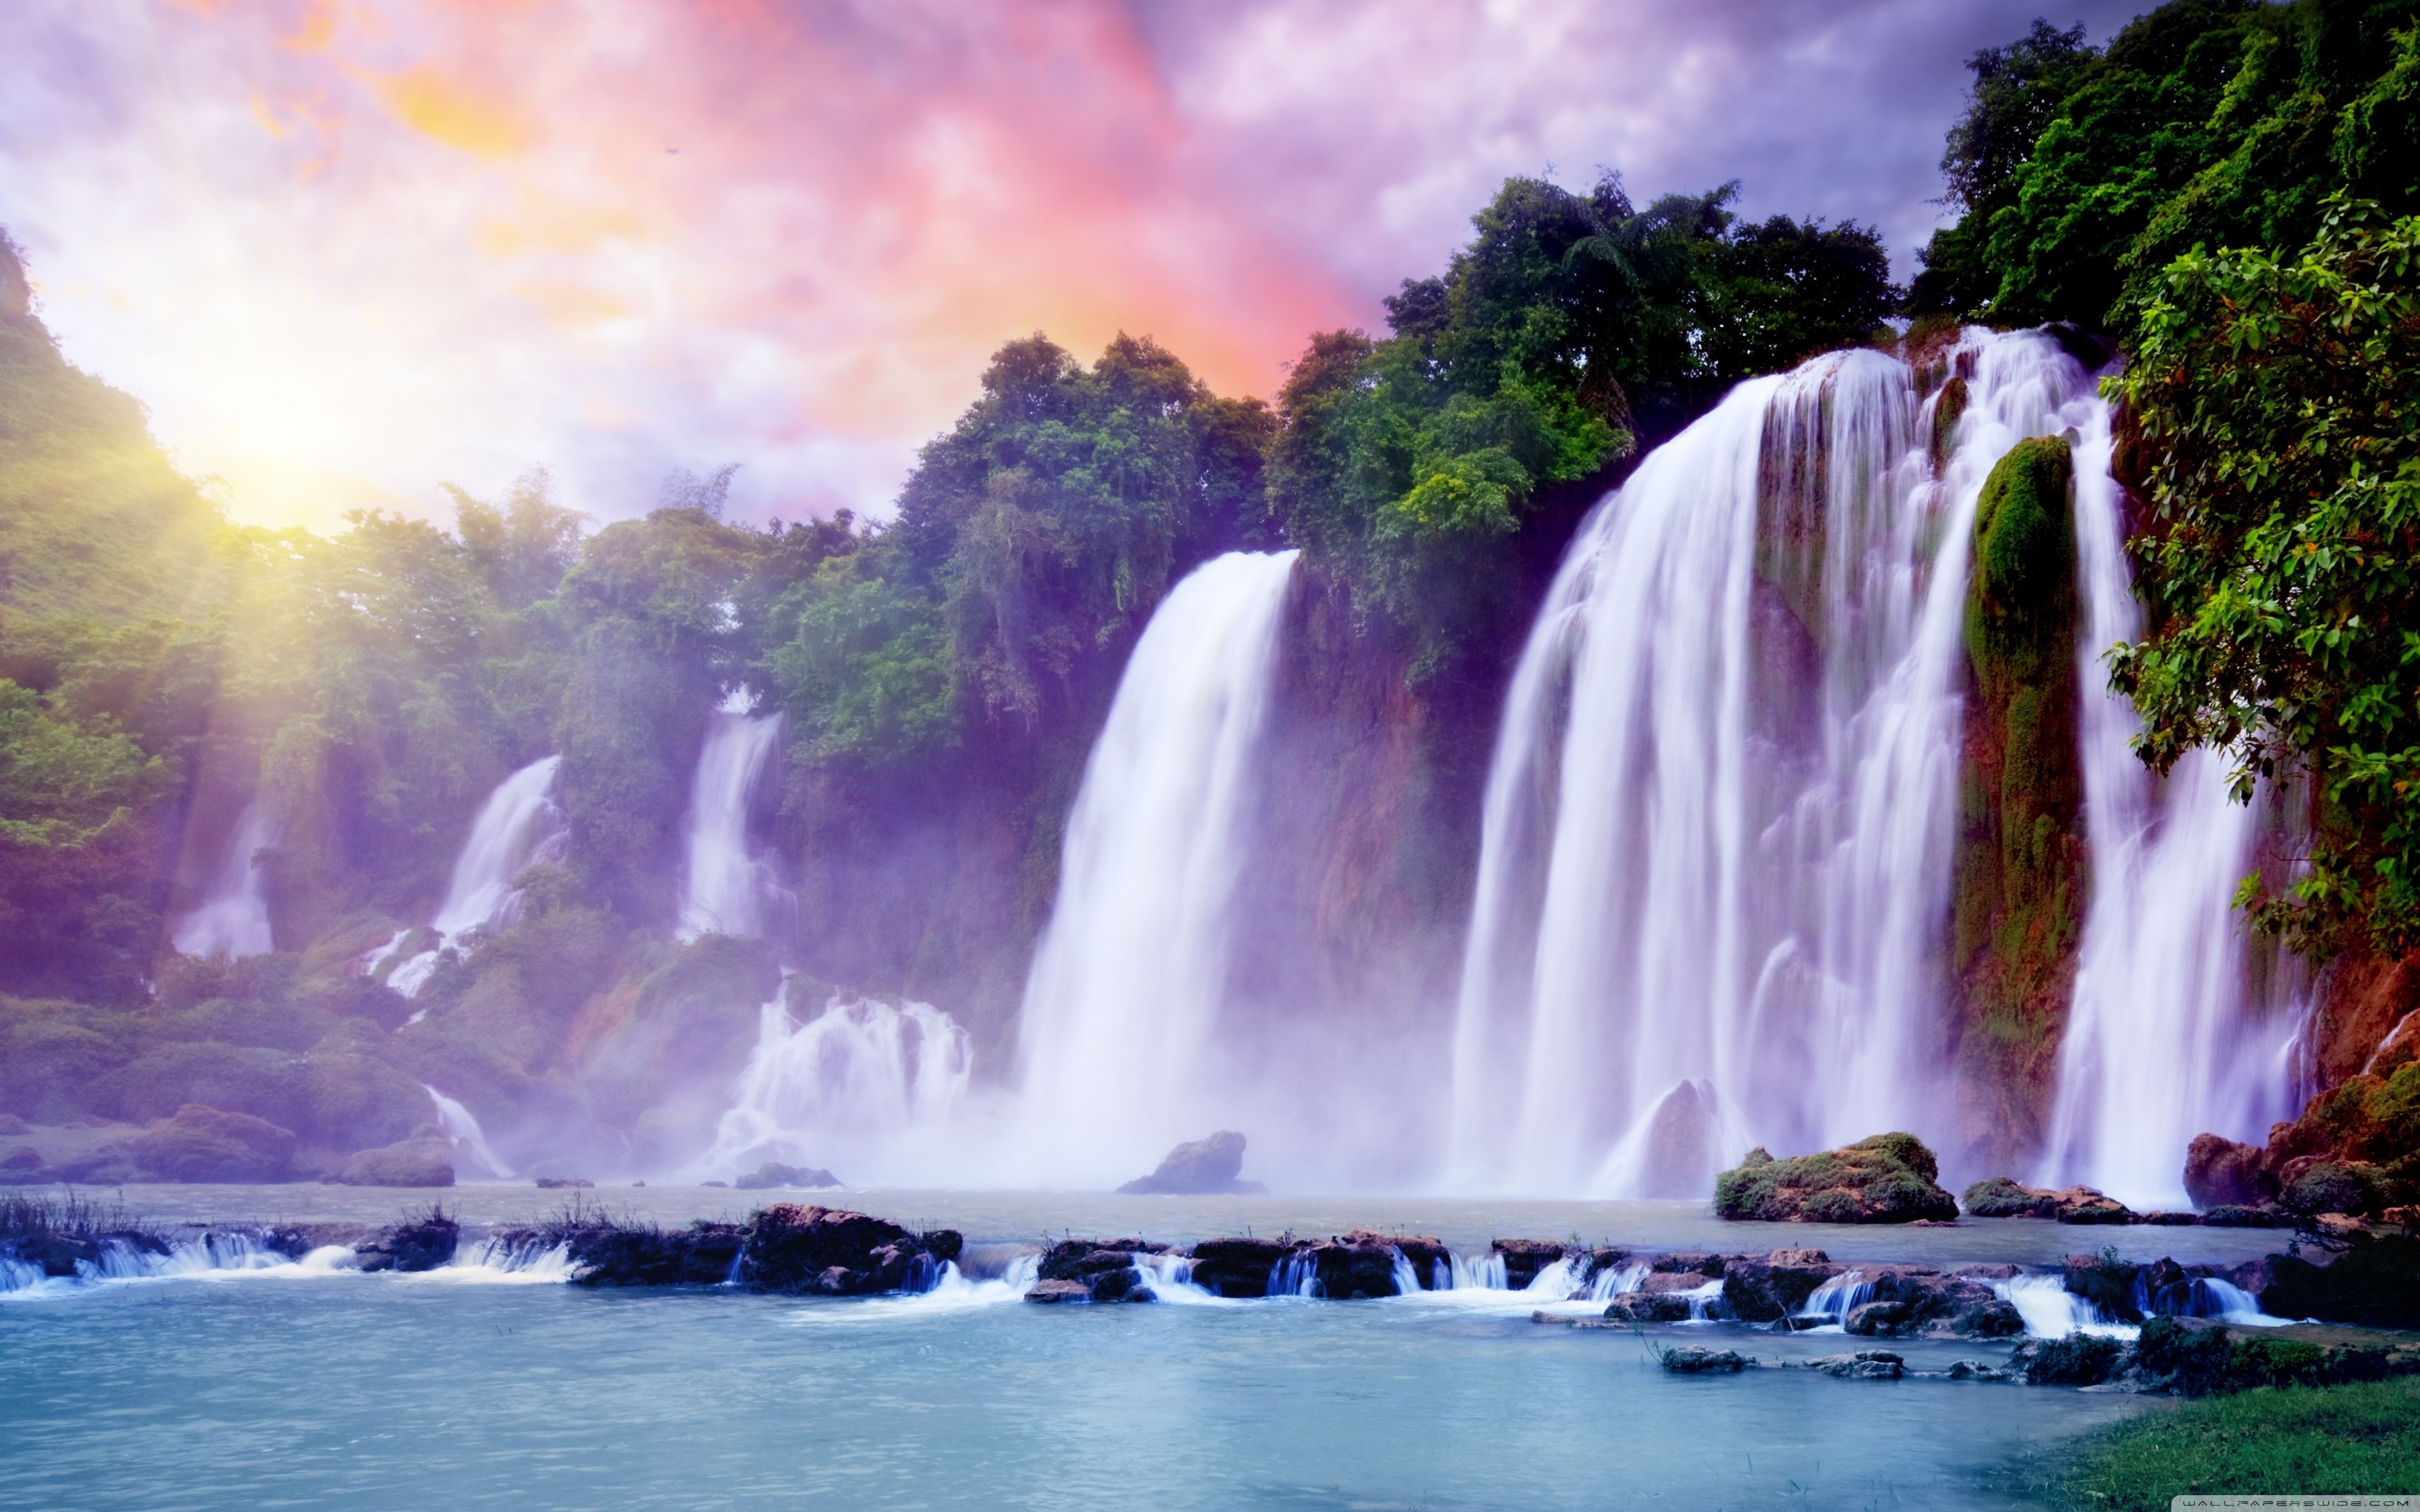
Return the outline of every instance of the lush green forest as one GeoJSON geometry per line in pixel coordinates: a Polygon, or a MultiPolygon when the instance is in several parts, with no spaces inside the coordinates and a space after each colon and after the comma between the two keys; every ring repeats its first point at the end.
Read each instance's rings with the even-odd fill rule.
{"type": "Polygon", "coordinates": [[[1734,185],[1635,206],[1614,177],[1579,193],[1536,177],[1507,180],[1446,268],[1386,300],[1387,330],[1314,333],[1272,402],[1218,396],[1151,339],[1121,336],[1089,363],[1039,334],[1001,347],[959,422],[925,446],[889,516],[745,526],[723,517],[731,472],[669,478],[654,513],[596,529],[533,471],[498,500],[456,490],[453,529],[373,513],[334,537],[236,527],[149,440],[139,405],[67,364],[32,306],[14,248],[0,259],[0,1109],[33,1119],[158,1119],[196,1103],[276,1122],[320,1163],[411,1134],[436,1082],[481,1113],[628,1131],[692,1077],[727,1079],[777,975],[933,999],[973,1026],[985,1065],[999,1066],[1078,772],[1139,630],[1175,579],[1233,548],[1299,547],[1297,696],[1345,711],[1403,748],[1404,810],[1385,832],[1339,816],[1366,794],[1302,797],[1304,823],[1345,834],[1330,873],[1402,904],[1395,939],[1450,930],[1465,903],[1485,740],[1535,601],[1586,507],[1733,382],[1841,346],[1920,338],[1949,321],[2064,322],[2127,351],[2125,478],[2142,499],[2149,634],[2114,664],[2149,716],[2154,763],[2202,741],[2241,750],[2248,774],[2314,764],[2318,864],[2294,894],[2254,900],[2312,949],[2409,949],[2420,926],[2420,604],[2414,604],[2413,173],[2420,152],[2420,5],[2174,0],[2098,48],[2046,24],[1975,57],[1972,106],[1949,133],[1943,172],[1961,219],[1933,237],[1906,292],[1868,228],[1739,216],[1734,185]],[[817,908],[780,941],[675,940],[679,822],[710,711],[736,687],[786,715],[779,795],[765,820],[817,908]],[[411,1003],[359,971],[364,955],[434,908],[475,809],[508,771],[558,751],[566,858],[532,872],[518,923],[469,940],[411,1003]],[[279,952],[232,963],[178,959],[166,938],[256,798],[277,837],[263,856],[279,952]],[[710,1049],[689,1068],[635,1050],[674,1032],[710,1049]]]}

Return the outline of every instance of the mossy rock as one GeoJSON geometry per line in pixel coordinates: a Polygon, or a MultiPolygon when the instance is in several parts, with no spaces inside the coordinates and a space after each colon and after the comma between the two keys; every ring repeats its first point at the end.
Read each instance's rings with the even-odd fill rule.
{"type": "Polygon", "coordinates": [[[1933,1153],[1911,1134],[1892,1133],[1869,1137],[1840,1149],[1788,1159],[1751,1161],[1717,1178],[1714,1207],[1719,1217],[1731,1220],[1779,1221],[1868,1224],[1953,1220],[1959,1210],[1953,1197],[1937,1184],[1938,1165],[1933,1153]]]}

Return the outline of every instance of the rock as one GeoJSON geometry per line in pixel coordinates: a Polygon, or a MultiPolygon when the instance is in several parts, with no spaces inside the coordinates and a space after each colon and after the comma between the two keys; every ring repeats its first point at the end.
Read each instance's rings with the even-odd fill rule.
{"type": "Polygon", "coordinates": [[[1961,1205],[1968,1215],[1985,1218],[2055,1218],[2056,1208],[2053,1193],[2024,1185],[2007,1177],[1995,1177],[1973,1184],[1962,1195],[1961,1205]]]}
{"type": "Polygon", "coordinates": [[[2381,1169],[2371,1163],[2306,1156],[2288,1163],[2282,1172],[2278,1206],[2288,1213],[2307,1218],[2322,1214],[2360,1215],[2381,1211],[2386,1206],[2394,1184],[2381,1169]]]}
{"type": "Polygon", "coordinates": [[[273,1182],[287,1180],[297,1139],[291,1132],[255,1116],[223,1111],[198,1103],[185,1103],[171,1119],[160,1121],[130,1142],[131,1152],[149,1180],[186,1182],[273,1182]]]}
{"type": "Polygon", "coordinates": [[[2140,1321],[2142,1315],[2136,1301],[2136,1287],[2140,1267],[2110,1256],[2069,1256],[2063,1264],[2064,1289],[2089,1302],[2109,1319],[2130,1323],[2140,1321]]]}
{"type": "Polygon", "coordinates": [[[2029,1340],[2018,1346],[2010,1361],[2010,1372],[2030,1384],[2098,1385],[2114,1376],[2126,1351],[2119,1340],[2107,1336],[2073,1334],[2055,1339],[2029,1340]]]}
{"type": "Polygon", "coordinates": [[[1652,1273],[1694,1273],[1702,1280],[1717,1279],[1724,1275],[1726,1268],[1725,1257],[1702,1252],[1672,1252],[1656,1257],[1651,1263],[1652,1273]]]}
{"type": "Polygon", "coordinates": [[[1358,1300],[1396,1296],[1400,1289],[1395,1273],[1396,1249],[1387,1238],[1365,1230],[1357,1230],[1313,1246],[1312,1253],[1323,1295],[1336,1300],[1358,1300]]]}
{"type": "Polygon", "coordinates": [[[2125,1223],[2133,1216],[2125,1207],[2094,1189],[2080,1186],[2062,1190],[2033,1188],[2001,1176],[1974,1184],[1963,1194],[1962,1204],[1968,1215],[1986,1218],[2039,1218],[2071,1224],[2125,1223]]]}
{"type": "Polygon", "coordinates": [[[1703,1192],[1707,1176],[1717,1169],[1715,1099],[1710,1083],[1686,1079],[1674,1086],[1658,1103],[1649,1122],[1641,1167],[1642,1186],[1637,1195],[1652,1198],[1693,1197],[1703,1192]]]}
{"type": "Polygon", "coordinates": [[[1066,1240],[1053,1245],[1042,1257],[1037,1273],[1042,1282],[1069,1282],[1084,1287],[1091,1301],[1105,1302],[1155,1300],[1133,1263],[1136,1253],[1163,1254],[1168,1246],[1134,1239],[1106,1241],[1066,1240]]]}
{"type": "Polygon", "coordinates": [[[1538,1272],[1562,1258],[1571,1247],[1559,1242],[1542,1240],[1499,1238],[1491,1242],[1491,1253],[1501,1257],[1505,1264],[1508,1286],[1514,1289],[1526,1288],[1535,1278],[1538,1272]]]}
{"type": "Polygon", "coordinates": [[[1962,1359],[1953,1363],[1947,1373],[1948,1379],[1960,1381],[2009,1381],[2018,1378],[2011,1371],[1991,1365],[1984,1362],[1968,1359],[1962,1359]]]}
{"type": "Polygon", "coordinates": [[[1716,1350],[1701,1347],[1683,1346],[1662,1350],[1659,1357],[1663,1367],[1668,1372],[1685,1374],[1738,1373],[1754,1363],[1753,1357],[1745,1357],[1732,1350],[1716,1350]]]}
{"type": "Polygon", "coordinates": [[[364,1272],[420,1273],[439,1268],[452,1260],[459,1235],[459,1225],[440,1207],[433,1206],[425,1213],[383,1232],[355,1248],[364,1272]]]}
{"type": "Polygon", "coordinates": [[[426,1136],[404,1140],[377,1149],[361,1151],[350,1157],[334,1180],[345,1185],[390,1187],[449,1187],[456,1183],[451,1144],[440,1137],[426,1136]]]}
{"type": "Polygon", "coordinates": [[[1176,1146],[1152,1174],[1125,1184],[1117,1190],[1127,1195],[1218,1195],[1265,1192],[1262,1183],[1240,1180],[1238,1177],[1247,1144],[1246,1135],[1233,1131],[1219,1131],[1202,1140],[1176,1146]]]}
{"type": "Polygon", "coordinates": [[[2211,1209],[2200,1216],[2203,1226],[2246,1227],[2275,1227],[2288,1226],[2291,1220],[2273,1208],[2224,1205],[2211,1209]]]}
{"type": "Polygon", "coordinates": [[[2199,1226],[2202,1222],[2202,1216],[2197,1212],[2153,1211],[2140,1215],[2140,1221],[2148,1225],[2168,1227],[2199,1226]]]}
{"type": "Polygon", "coordinates": [[[1696,1291],[1713,1283],[1717,1278],[1695,1272],[1651,1272],[1641,1282],[1639,1290],[1650,1295],[1696,1291]]]}
{"type": "Polygon", "coordinates": [[[684,1230],[664,1231],[651,1227],[604,1225],[562,1235],[575,1266],[574,1284],[589,1287],[646,1287],[678,1285],[722,1285],[735,1277],[746,1234],[738,1225],[697,1221],[684,1230]]]}
{"type": "Polygon", "coordinates": [[[574,1177],[540,1177],[534,1180],[535,1187],[546,1190],[571,1189],[588,1190],[594,1188],[595,1184],[591,1180],[574,1177]]]}
{"type": "Polygon", "coordinates": [[[1249,1238],[1228,1238],[1199,1242],[1192,1248],[1192,1281],[1218,1295],[1230,1298],[1266,1297],[1272,1272],[1288,1255],[1310,1246],[1296,1242],[1249,1238]]]}
{"type": "Polygon", "coordinates": [[[1603,1317],[1620,1321],[1666,1323],[1686,1321],[1691,1318],[1690,1301],[1685,1295],[1672,1292],[1654,1293],[1634,1291],[1621,1294],[1608,1303],[1603,1317]]]}
{"type": "Polygon", "coordinates": [[[1725,1219],[1838,1223],[1903,1223],[1920,1218],[1955,1219],[1956,1200],[1936,1184],[1937,1163],[1931,1152],[1911,1134],[1889,1133],[1829,1152],[1741,1166],[1717,1178],[1714,1206],[1717,1215],[1725,1219]]]}
{"type": "Polygon", "coordinates": [[[1823,1357],[1807,1362],[1807,1367],[1836,1378],[1871,1380],[1900,1380],[1905,1373],[1903,1357],[1888,1350],[1863,1350],[1856,1353],[1823,1357]]]}
{"type": "Polygon", "coordinates": [[[733,1185],[739,1190],[764,1190],[783,1188],[831,1189],[843,1185],[829,1170],[766,1162],[751,1174],[737,1179],[733,1185]]]}
{"type": "Polygon", "coordinates": [[[1029,1303],[1045,1304],[1091,1302],[1093,1298],[1090,1287],[1080,1282],[1059,1280],[1038,1281],[1027,1290],[1023,1299],[1029,1303]]]}
{"type": "Polygon", "coordinates": [[[2366,1231],[2346,1242],[2345,1250],[2323,1266],[2293,1255],[2268,1257],[2269,1285],[2257,1293],[2263,1311],[2278,1317],[2310,1319],[2378,1328],[2420,1329],[2420,1238],[2408,1234],[2371,1234],[2366,1231]]]}
{"type": "Polygon", "coordinates": [[[2183,1177],[2186,1193],[2195,1207],[2204,1210],[2232,1206],[2251,1207],[2275,1198],[2277,1189],[2275,1180],[2264,1167],[2262,1149],[2207,1133],[2197,1135],[2188,1147],[2183,1177]]]}
{"type": "Polygon", "coordinates": [[[1423,1289],[1435,1289],[1438,1286],[1439,1267],[1443,1266],[1450,1272],[1452,1252],[1438,1238],[1427,1235],[1381,1235],[1357,1230],[1346,1238],[1374,1238],[1402,1255],[1419,1279],[1423,1289]]]}
{"type": "Polygon", "coordinates": [[[1778,1321],[1802,1311],[1816,1288],[1843,1270],[1825,1261],[1821,1250],[1781,1250],[1762,1260],[1742,1259],[1730,1261],[1724,1273],[1724,1302],[1734,1316],[1746,1321],[1766,1322],[1778,1321]]]}
{"type": "Polygon", "coordinates": [[[933,1269],[958,1257],[963,1238],[950,1229],[916,1236],[889,1221],[855,1211],[779,1203],[750,1215],[738,1269],[740,1280],[762,1290],[851,1295],[899,1290],[912,1280],[928,1280],[933,1269]]]}

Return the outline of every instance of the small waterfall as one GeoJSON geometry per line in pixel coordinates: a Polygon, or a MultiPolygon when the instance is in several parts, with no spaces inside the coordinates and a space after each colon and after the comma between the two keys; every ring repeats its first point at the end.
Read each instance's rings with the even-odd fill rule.
{"type": "MultiPolygon", "coordinates": [[[[415,996],[437,968],[444,947],[473,929],[509,927],[519,917],[522,896],[513,882],[531,865],[560,859],[566,836],[563,814],[550,795],[561,758],[551,754],[519,769],[498,785],[482,805],[451,873],[447,894],[430,926],[437,938],[428,948],[393,966],[385,984],[407,996],[415,996]]],[[[399,933],[367,962],[365,968],[372,974],[401,947],[404,936],[399,933]]]]}
{"type": "Polygon", "coordinates": [[[274,947],[258,853],[276,844],[277,833],[256,796],[244,810],[230,840],[227,856],[210,883],[201,904],[180,920],[173,932],[172,942],[178,951],[187,956],[226,955],[240,957],[271,953],[274,947]]]}
{"type": "Polygon", "coordinates": [[[480,1162],[496,1180],[509,1180],[513,1173],[498,1158],[490,1148],[475,1117],[460,1103],[424,1084],[424,1089],[432,1101],[440,1125],[448,1140],[460,1151],[465,1151],[480,1162]]]}
{"type": "Polygon", "coordinates": [[[2109,1320],[2091,1302],[2068,1290],[2061,1275],[2021,1275],[2009,1281],[1993,1283],[1995,1292],[2015,1308],[2024,1320],[2028,1337],[2056,1338],[2078,1333],[2132,1339],[2139,1334],[2139,1327],[2109,1320]]]}
{"type": "Polygon", "coordinates": [[[1317,1262],[1312,1251],[1294,1248],[1273,1263],[1265,1292],[1268,1297],[1325,1298],[1326,1294],[1318,1274],[1317,1262]]]}
{"type": "Polygon", "coordinates": [[[749,825],[751,801],[764,779],[768,761],[779,748],[781,714],[751,715],[752,700],[745,688],[737,688],[713,717],[698,763],[685,823],[685,863],[679,934],[686,941],[710,933],[761,938],[794,896],[780,885],[778,869],[768,857],[751,848],[749,825]]]}
{"type": "Polygon", "coordinates": [[[1851,1311],[1874,1298],[1875,1284],[1866,1280],[1861,1271],[1854,1269],[1826,1279],[1817,1286],[1794,1318],[1801,1320],[1824,1319],[1816,1328],[1826,1330],[1843,1330],[1851,1311]]]}
{"type": "Polygon", "coordinates": [[[1252,802],[1251,760],[1269,694],[1281,611],[1296,552],[1228,554],[1202,564],[1175,587],[1153,615],[1124,674],[1067,823],[1057,901],[1030,973],[1019,1028],[1024,1156],[1036,1175],[1090,1181],[1122,1180],[1177,1143],[1220,1125],[1215,1078],[1206,1064],[1227,976],[1229,907],[1242,875],[1244,822],[1252,802]]]}
{"type": "Polygon", "coordinates": [[[969,1088],[973,1061],[969,1035],[950,1015],[926,1004],[830,1000],[819,1015],[802,1025],[792,1018],[779,995],[761,1008],[759,1040],[736,1088],[735,1103],[720,1119],[712,1147],[696,1165],[707,1178],[727,1179],[766,1160],[842,1169],[851,1181],[928,1181],[958,1167],[952,1124],[969,1088]]]}
{"type": "Polygon", "coordinates": [[[2184,1206],[2183,1150],[2204,1131],[2259,1143],[2273,1121],[2292,1117],[2298,1106],[2291,1053],[2304,1015],[2291,989],[2257,992],[2247,967],[2244,921],[2232,898],[2264,836],[2266,785],[2252,806],[2232,802],[2226,758],[2206,748],[2190,751],[2163,781],[2153,777],[2130,747],[2142,727],[2130,701],[2107,691],[2103,654],[2143,630],[2124,544],[2124,502],[2110,474],[2110,409],[2094,396],[2083,401],[2076,450],[2075,519],[2086,627],[2078,649],[2082,699],[2081,739],[2094,888],[2083,936],[2044,1173],[2055,1185],[2087,1183],[2138,1208],[2184,1206]]]}

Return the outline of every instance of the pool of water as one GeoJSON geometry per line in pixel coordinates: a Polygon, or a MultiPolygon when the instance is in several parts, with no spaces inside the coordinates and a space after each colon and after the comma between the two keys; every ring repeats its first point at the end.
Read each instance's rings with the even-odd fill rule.
{"type": "MultiPolygon", "coordinates": [[[[1769,1335],[1726,1325],[1627,1333],[1533,1324],[1521,1299],[1450,1295],[1375,1302],[1042,1307],[1017,1302],[999,1284],[914,1299],[783,1299],[721,1290],[620,1293],[442,1272],[417,1277],[287,1271],[96,1285],[0,1306],[0,1506],[107,1508],[348,1504],[354,1507],[1049,1507],[1116,1504],[1161,1508],[2004,1507],[2022,1504],[2065,1440],[2146,1405],[2137,1398],[1994,1384],[1848,1381],[1786,1370],[1703,1380],[1666,1375],[1649,1353],[1656,1342],[1720,1342],[1768,1358],[1832,1353],[1858,1340],[1769,1335]]],[[[1912,1365],[2006,1352],[2006,1346],[1909,1344],[1912,1365]]]]}

